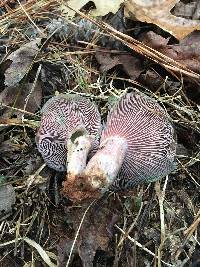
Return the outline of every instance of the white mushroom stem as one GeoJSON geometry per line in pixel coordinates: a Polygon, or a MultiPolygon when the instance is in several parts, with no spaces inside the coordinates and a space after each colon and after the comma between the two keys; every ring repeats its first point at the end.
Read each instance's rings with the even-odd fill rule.
{"type": "Polygon", "coordinates": [[[94,137],[87,134],[84,134],[84,135],[77,137],[73,142],[70,140],[69,139],[68,146],[67,165],[67,171],[69,179],[71,179],[72,180],[76,178],[74,177],[81,174],[85,168],[88,155],[93,145],[94,137]]]}
{"type": "Polygon", "coordinates": [[[108,138],[103,142],[102,142],[100,147],[98,151],[97,152],[88,163],[84,173],[85,176],[88,177],[89,182],[93,188],[101,188],[106,187],[112,184],[118,173],[122,165],[126,152],[127,148],[127,144],[126,139],[117,136],[108,138]]]}

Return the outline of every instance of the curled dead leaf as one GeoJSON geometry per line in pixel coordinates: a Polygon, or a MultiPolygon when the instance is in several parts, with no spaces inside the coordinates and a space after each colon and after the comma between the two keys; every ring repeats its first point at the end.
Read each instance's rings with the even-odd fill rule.
{"type": "Polygon", "coordinates": [[[151,23],[155,24],[164,30],[167,31],[178,39],[182,39],[195,30],[200,30],[200,20],[192,20],[174,16],[170,12],[171,10],[179,0],[159,0],[161,1],[153,0],[130,0],[125,2],[125,15],[133,19],[137,18],[136,19],[143,22],[151,23]]]}
{"type": "Polygon", "coordinates": [[[100,67],[100,71],[103,72],[107,71],[117,66],[121,65],[124,71],[131,79],[135,79],[138,78],[138,77],[143,70],[141,63],[141,60],[140,60],[132,55],[130,54],[124,53],[114,54],[108,51],[97,51],[96,54],[96,58],[98,62],[101,66],[100,67]]]}
{"type": "Polygon", "coordinates": [[[173,59],[177,62],[198,73],[200,73],[200,32],[197,31],[192,33],[180,41],[179,44],[168,45],[168,39],[166,39],[157,34],[152,31],[150,31],[141,36],[141,38],[142,42],[155,49],[167,56],[173,59]]]}
{"type": "Polygon", "coordinates": [[[10,54],[7,59],[13,62],[11,64],[5,72],[5,82],[4,82],[6,86],[14,86],[18,83],[19,83],[29,70],[34,59],[39,50],[38,44],[39,45],[42,39],[38,38],[24,45],[15,51],[10,54]]]}

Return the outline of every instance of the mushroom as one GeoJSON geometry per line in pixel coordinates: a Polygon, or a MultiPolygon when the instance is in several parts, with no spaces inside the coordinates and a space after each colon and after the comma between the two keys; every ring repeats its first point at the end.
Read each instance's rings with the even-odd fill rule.
{"type": "Polygon", "coordinates": [[[43,107],[41,112],[42,114],[40,126],[36,135],[36,139],[37,147],[47,165],[52,168],[58,171],[64,171],[67,169],[72,175],[76,175],[80,172],[82,172],[86,165],[89,152],[91,154],[98,147],[101,128],[101,118],[96,106],[96,105],[87,99],[81,96],[60,94],[59,96],[56,96],[47,101],[43,107]],[[71,163],[67,164],[68,160],[71,163]]]}
{"type": "Polygon", "coordinates": [[[132,92],[123,95],[116,105],[112,109],[108,115],[106,127],[102,132],[99,148],[95,155],[90,159],[82,175],[76,179],[74,188],[76,188],[76,192],[69,192],[74,200],[77,192],[80,192],[79,185],[88,190],[88,195],[84,191],[81,196],[78,194],[79,200],[94,195],[99,195],[110,187],[116,190],[131,189],[141,183],[155,181],[169,174],[175,167],[175,160],[176,146],[174,130],[170,122],[166,111],[153,99],[141,93],[132,92]],[[94,193],[98,190],[99,194],[94,193]]]}

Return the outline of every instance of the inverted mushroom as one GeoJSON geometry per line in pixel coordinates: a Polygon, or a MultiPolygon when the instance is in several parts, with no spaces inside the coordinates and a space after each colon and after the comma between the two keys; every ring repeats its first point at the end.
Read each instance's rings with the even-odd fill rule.
{"type": "Polygon", "coordinates": [[[175,167],[175,160],[176,146],[174,130],[168,118],[166,111],[154,100],[144,94],[132,92],[125,94],[113,108],[109,114],[107,120],[107,124],[101,135],[100,145],[97,152],[89,161],[83,175],[76,179],[76,192],[71,192],[71,198],[75,199],[77,195],[80,200],[86,197],[92,197],[98,190],[99,194],[104,189],[111,187],[115,189],[130,189],[144,182],[150,182],[155,181],[169,174],[175,167]],[[84,189],[80,196],[80,184],[84,189]]]}
{"type": "Polygon", "coordinates": [[[76,95],[69,95],[61,94],[56,96],[47,101],[41,112],[42,114],[40,126],[36,135],[36,139],[37,147],[47,165],[52,168],[58,171],[65,171],[66,169],[74,175],[82,172],[86,165],[86,161],[89,153],[98,148],[99,137],[101,128],[101,120],[100,115],[95,104],[83,97],[76,95]],[[69,165],[66,161],[70,161],[69,165]]]}

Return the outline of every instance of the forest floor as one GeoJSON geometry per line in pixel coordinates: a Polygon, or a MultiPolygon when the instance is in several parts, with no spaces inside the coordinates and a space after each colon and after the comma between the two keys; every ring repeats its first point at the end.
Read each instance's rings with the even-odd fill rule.
{"type": "MultiPolygon", "coordinates": [[[[115,266],[148,267],[172,266],[177,267],[200,266],[200,149],[200,31],[192,31],[183,37],[183,30],[176,27],[176,32],[171,34],[153,23],[147,23],[125,17],[123,5],[107,15],[101,15],[102,1],[95,1],[98,8],[99,16],[90,15],[90,11],[96,10],[92,1],[77,1],[84,2],[81,12],[74,13],[70,19],[66,14],[66,3],[50,0],[3,0],[0,4],[0,182],[0,267],[78,266],[115,266]],[[64,197],[61,192],[63,182],[66,174],[57,172],[47,167],[36,147],[35,136],[40,120],[40,111],[45,102],[53,96],[62,93],[73,93],[84,96],[96,102],[104,122],[111,105],[127,90],[134,90],[142,92],[158,101],[168,112],[177,134],[177,169],[159,182],[139,186],[130,192],[112,193],[108,197],[95,201],[88,200],[77,204],[64,197]]],[[[200,20],[200,6],[198,0],[194,1],[180,1],[171,12],[176,16],[191,20],[200,20]]]]}

